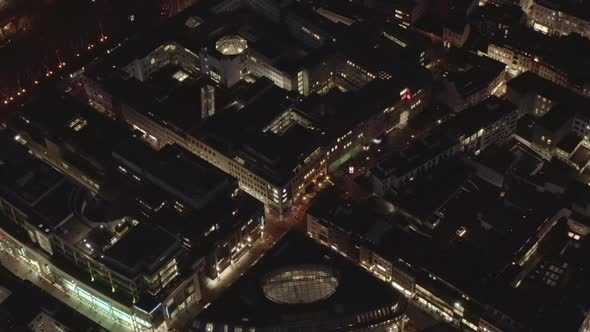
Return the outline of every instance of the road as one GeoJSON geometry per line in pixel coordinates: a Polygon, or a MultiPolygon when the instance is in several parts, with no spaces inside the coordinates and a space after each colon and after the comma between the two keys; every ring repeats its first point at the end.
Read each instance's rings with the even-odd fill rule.
{"type": "Polygon", "coordinates": [[[0,56],[4,61],[0,62],[0,109],[6,101],[11,102],[19,99],[17,93],[34,87],[34,82],[44,80],[49,71],[58,71],[60,64],[72,62],[77,54],[86,52],[89,45],[98,43],[101,37],[105,35],[110,36],[113,41],[119,41],[130,35],[157,25],[162,21],[160,0],[63,0],[43,1],[22,0],[13,2],[19,6],[0,12],[0,18],[6,16],[15,17],[17,21],[24,17],[31,22],[29,29],[23,29],[0,47],[0,56]],[[132,14],[134,19],[130,20],[132,14]]]}
{"type": "Polygon", "coordinates": [[[225,289],[229,287],[241,277],[254,264],[270,250],[272,249],[275,243],[279,240],[290,230],[292,226],[300,222],[302,218],[297,219],[294,215],[289,216],[286,221],[278,219],[270,215],[266,217],[266,223],[261,238],[257,241],[253,243],[248,253],[244,254],[239,260],[223,271],[215,281],[207,278],[203,285],[202,294],[202,300],[178,315],[172,324],[169,328],[181,331],[188,331],[193,320],[198,314],[202,310],[207,307],[209,303],[215,300],[225,289]]]}

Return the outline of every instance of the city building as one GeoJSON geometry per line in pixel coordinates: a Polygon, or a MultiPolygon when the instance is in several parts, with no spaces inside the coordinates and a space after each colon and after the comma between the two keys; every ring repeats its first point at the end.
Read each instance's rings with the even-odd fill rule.
{"type": "Polygon", "coordinates": [[[507,0],[504,4],[498,4],[498,1],[494,2],[488,2],[474,9],[470,20],[474,30],[479,35],[488,38],[495,36],[505,36],[509,34],[512,29],[517,28],[526,21],[526,15],[518,4],[514,4],[514,1],[507,0]]]}
{"type": "Polygon", "coordinates": [[[589,64],[585,55],[590,48],[590,41],[578,35],[559,36],[548,36],[530,30],[520,29],[511,29],[507,36],[497,36],[491,39],[487,48],[487,56],[506,64],[509,73],[513,76],[528,71],[580,94],[590,95],[590,78],[588,69],[589,64]],[[560,52],[554,52],[557,48],[560,52]]]}
{"type": "MultiPolygon", "coordinates": [[[[291,32],[282,30],[266,16],[259,16],[258,10],[247,7],[239,10],[227,9],[209,19],[208,8],[197,8],[173,20],[160,38],[140,38],[138,44],[124,45],[85,72],[85,87],[91,106],[108,116],[121,119],[143,134],[145,140],[158,147],[168,144],[178,144],[238,179],[242,189],[262,201],[272,212],[284,214],[294,202],[301,198],[318,177],[327,175],[328,166],[378,136],[395,127],[402,127],[430,101],[430,74],[422,67],[428,63],[426,50],[415,46],[420,45],[417,37],[394,30],[376,30],[360,47],[345,41],[332,51],[298,57],[301,52],[291,50],[299,44],[289,42],[298,38],[291,32]],[[286,80],[265,70],[265,74],[252,67],[242,67],[248,62],[269,69],[277,68],[274,58],[266,51],[286,60],[309,60],[317,65],[293,72],[292,79],[286,80]],[[402,62],[410,53],[415,60],[412,64],[402,62]],[[376,61],[376,57],[387,59],[394,57],[400,61],[376,61]],[[233,22],[232,26],[221,24],[228,20],[233,22]],[[412,47],[402,40],[412,40],[412,47]],[[382,93],[397,90],[397,94],[382,93]]],[[[313,46],[301,44],[301,50],[313,50],[313,46]]],[[[293,11],[301,16],[302,8],[293,11]]],[[[288,6],[283,10],[295,10],[288,6]]]]}
{"type": "Polygon", "coordinates": [[[583,98],[573,93],[567,89],[561,86],[530,72],[526,72],[510,80],[506,84],[506,91],[505,98],[515,104],[519,106],[519,109],[522,114],[530,114],[536,117],[541,117],[547,113],[552,107],[560,103],[575,102],[583,100],[583,98]]]}
{"type": "Polygon", "coordinates": [[[568,0],[564,1],[546,0],[521,0],[521,6],[528,16],[528,25],[535,30],[545,34],[551,34],[568,35],[574,33],[579,34],[590,39],[590,6],[587,1],[574,1],[568,0]]]}
{"type": "Polygon", "coordinates": [[[13,139],[14,131],[2,129],[2,177],[0,183],[1,231],[0,247],[3,253],[20,261],[56,287],[95,311],[100,316],[130,330],[167,329],[167,324],[201,298],[201,288],[206,279],[215,279],[241,257],[260,236],[264,221],[262,204],[239,191],[235,180],[189,152],[177,146],[168,146],[157,152],[143,142],[133,139],[120,143],[111,158],[113,171],[109,176],[110,181],[95,194],[28,153],[26,148],[13,139]]]}
{"type": "Polygon", "coordinates": [[[391,189],[395,190],[427,174],[433,169],[460,153],[477,155],[491,146],[505,143],[515,132],[519,114],[515,105],[493,96],[452,117],[433,129],[427,137],[415,141],[401,151],[397,152],[386,158],[370,171],[374,179],[376,192],[383,193],[391,189]]]}
{"type": "MultiPolygon", "coordinates": [[[[0,331],[7,331],[64,332],[76,331],[99,332],[106,332],[106,331],[86,317],[37,288],[28,280],[23,280],[13,274],[1,265],[0,270],[0,275],[2,282],[0,289],[0,331]]],[[[5,264],[6,258],[2,256],[1,261],[5,264]]]]}
{"type": "Polygon", "coordinates": [[[370,1],[365,1],[365,5],[371,9],[385,14],[389,20],[408,26],[412,25],[421,18],[423,17],[428,8],[428,1],[418,0],[389,1],[387,0],[372,0],[370,1]]]}
{"type": "Polygon", "coordinates": [[[457,20],[451,20],[448,24],[444,24],[442,36],[444,46],[448,48],[455,47],[463,47],[467,41],[469,37],[471,29],[471,25],[464,18],[457,20]]]}
{"type": "Polygon", "coordinates": [[[587,300],[572,294],[586,274],[580,267],[579,255],[584,255],[585,250],[586,219],[563,208],[564,203],[548,192],[540,192],[527,184],[512,183],[508,188],[492,185],[476,176],[473,170],[459,163],[453,163],[439,169],[429,178],[424,177],[398,193],[391,202],[373,198],[361,200],[348,197],[334,190],[321,192],[308,213],[307,224],[308,235],[365,268],[400,291],[410,303],[420,307],[456,327],[478,331],[509,331],[557,329],[577,330],[586,320],[585,312],[574,308],[588,308],[587,300]],[[573,273],[575,280],[570,281],[562,277],[566,273],[573,273]],[[554,301],[559,301],[567,307],[556,308],[554,301]]]}
{"type": "MultiPolygon", "coordinates": [[[[452,245],[458,236],[454,232],[460,228],[463,221],[457,220],[443,227],[443,222],[432,231],[428,231],[417,224],[398,216],[409,212],[397,212],[392,216],[388,211],[387,204],[373,201],[348,201],[340,199],[338,193],[326,191],[322,192],[308,213],[307,223],[309,236],[347,257],[397,289],[410,302],[453,326],[474,330],[504,331],[519,330],[518,324],[490,306],[478,301],[471,290],[463,289],[456,281],[426,265],[424,261],[437,260],[441,265],[448,264],[457,267],[469,261],[474,272],[463,276],[462,280],[476,280],[480,269],[473,265],[489,265],[475,258],[464,261],[460,252],[470,249],[452,245]],[[449,261],[427,249],[431,246],[449,255],[449,261]],[[420,251],[412,250],[416,246],[421,247],[420,251]],[[439,237],[447,236],[447,241],[439,237]],[[450,242],[442,245],[441,241],[450,242]],[[438,239],[430,239],[429,235],[438,239]]],[[[456,185],[463,182],[453,176],[454,185],[436,191],[420,200],[417,204],[432,206],[431,201],[436,195],[443,203],[456,185]]],[[[448,184],[451,179],[436,183],[440,186],[444,182],[448,184]]]]}
{"type": "Polygon", "coordinates": [[[445,63],[442,67],[445,71],[441,80],[442,86],[435,96],[436,100],[452,109],[453,111],[458,112],[478,103],[492,95],[496,94],[499,95],[501,91],[501,86],[505,83],[506,77],[506,66],[502,63],[483,56],[459,49],[454,49],[450,50],[445,63]]]}
{"type": "Polygon", "coordinates": [[[102,116],[86,105],[71,97],[60,96],[56,91],[52,91],[56,95],[46,95],[38,98],[27,105],[11,123],[11,127],[16,131],[15,140],[24,145],[37,157],[74,179],[79,183],[94,192],[98,192],[108,180],[109,173],[112,168],[112,161],[111,154],[114,147],[136,135],[128,125],[114,122],[102,116]],[[110,135],[103,135],[106,131],[110,135]]]}
{"type": "Polygon", "coordinates": [[[519,141],[537,153],[543,158],[549,160],[553,157],[557,157],[580,172],[584,171],[589,160],[587,156],[589,143],[587,138],[590,131],[590,124],[587,110],[590,100],[574,93],[556,84],[530,73],[525,73],[507,82],[506,98],[519,105],[519,108],[523,114],[530,114],[533,118],[523,118],[521,125],[516,136],[519,141]]]}
{"type": "Polygon", "coordinates": [[[292,231],[284,236],[269,253],[262,258],[237,282],[230,287],[201,313],[192,324],[192,331],[294,331],[404,331],[408,322],[405,299],[390,286],[383,283],[335,252],[316,243],[302,234],[292,231]]]}

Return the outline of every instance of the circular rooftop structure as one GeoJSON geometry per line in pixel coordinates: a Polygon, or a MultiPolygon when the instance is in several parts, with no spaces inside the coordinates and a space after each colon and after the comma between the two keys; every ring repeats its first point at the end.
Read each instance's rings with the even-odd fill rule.
{"type": "Polygon", "coordinates": [[[223,37],[216,42],[216,50],[225,55],[233,56],[234,55],[238,55],[242,53],[247,49],[248,45],[246,39],[240,36],[236,35],[229,35],[223,37]]]}
{"type": "Polygon", "coordinates": [[[265,296],[270,300],[276,303],[283,304],[304,304],[316,302],[326,299],[335,293],[338,286],[338,280],[331,269],[327,267],[319,265],[302,265],[298,266],[291,266],[269,273],[262,282],[262,289],[265,296]]]}

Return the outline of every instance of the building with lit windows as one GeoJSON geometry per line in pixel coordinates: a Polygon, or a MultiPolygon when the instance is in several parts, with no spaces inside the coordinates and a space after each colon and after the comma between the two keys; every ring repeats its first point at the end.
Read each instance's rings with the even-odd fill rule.
{"type": "Polygon", "coordinates": [[[198,126],[187,121],[180,123],[185,130],[171,130],[173,124],[140,107],[125,107],[123,116],[126,121],[155,139],[163,145],[174,143],[182,146],[238,179],[243,190],[260,200],[274,212],[283,213],[309,189],[319,177],[326,176],[330,165],[358,150],[363,144],[395,127],[402,127],[428,103],[429,93],[429,76],[419,70],[413,78],[414,82],[378,79],[368,84],[356,93],[334,92],[325,96],[313,95],[303,99],[277,87],[267,80],[259,80],[255,83],[242,82],[228,93],[235,97],[226,101],[226,107],[219,103],[219,111],[198,126]],[[383,91],[396,91],[396,94],[387,94],[383,91]]]}
{"type": "Polygon", "coordinates": [[[525,73],[507,82],[506,98],[519,105],[521,113],[533,115],[527,126],[521,126],[521,130],[517,130],[517,139],[537,153],[544,159],[549,160],[556,157],[580,172],[584,172],[589,161],[588,153],[590,129],[590,120],[587,110],[590,100],[531,73],[525,73]]]}
{"type": "MultiPolygon", "coordinates": [[[[97,332],[103,332],[107,331],[97,324],[52,296],[37,287],[32,287],[31,282],[13,274],[3,266],[0,266],[0,275],[2,279],[2,286],[0,286],[0,325],[4,331],[62,332],[78,331],[97,332]]],[[[3,264],[7,264],[7,257],[2,257],[3,264]]]]}
{"type": "Polygon", "coordinates": [[[309,236],[356,262],[400,290],[410,301],[456,326],[475,331],[582,330],[587,326],[586,311],[575,308],[588,308],[588,300],[578,294],[586,276],[586,264],[589,205],[587,178],[570,169],[557,159],[547,163],[519,143],[501,147],[504,155],[492,154],[488,161],[480,161],[487,165],[495,164],[498,158],[507,159],[507,165],[501,173],[505,178],[503,186],[495,184],[462,160],[452,161],[389,195],[386,200],[374,198],[356,199],[333,190],[320,192],[308,213],[307,223],[309,236]],[[558,309],[555,305],[556,300],[563,304],[558,309]]]}
{"type": "Polygon", "coordinates": [[[435,98],[442,104],[447,106],[455,112],[459,112],[476,104],[494,94],[499,95],[500,89],[505,82],[506,78],[506,65],[500,62],[481,55],[477,55],[468,51],[454,48],[450,50],[448,56],[449,58],[443,66],[445,72],[441,78],[442,87],[436,94],[435,98]]]}
{"type": "Polygon", "coordinates": [[[375,198],[353,199],[331,189],[320,193],[308,213],[307,222],[308,236],[355,262],[397,289],[413,304],[458,328],[476,331],[513,331],[555,329],[577,330],[584,323],[585,313],[574,308],[588,308],[588,299],[575,295],[578,282],[588,274],[578,266],[588,249],[585,235],[587,230],[587,185],[579,184],[584,194],[578,191],[567,194],[580,197],[575,213],[562,208],[568,201],[560,201],[551,193],[538,191],[527,184],[513,182],[509,189],[496,187],[477,177],[469,167],[455,163],[433,172],[432,177],[417,180],[407,189],[398,191],[392,203],[375,198]],[[435,228],[431,228],[419,220],[437,219],[435,228]],[[565,307],[556,308],[554,300],[562,300],[565,307]],[[570,272],[574,280],[565,278],[570,272]]]}
{"type": "Polygon", "coordinates": [[[86,105],[72,98],[58,96],[44,96],[33,101],[24,108],[18,117],[11,121],[11,127],[16,131],[15,140],[24,145],[38,158],[72,178],[92,192],[98,192],[106,182],[111,168],[111,153],[113,148],[133,135],[128,125],[112,121],[104,117],[86,105]],[[59,112],[48,112],[47,110],[59,110],[59,112]],[[103,135],[106,131],[110,135],[103,135]]]}
{"type": "MultiPolygon", "coordinates": [[[[249,80],[259,77],[266,77],[283,89],[303,92],[298,87],[303,79],[298,73],[306,72],[305,84],[309,85],[308,78],[323,82],[330,78],[328,73],[336,71],[330,66],[329,53],[322,48],[326,44],[333,43],[333,38],[322,37],[320,42],[312,37],[324,33],[319,30],[311,36],[316,43],[309,43],[301,35],[301,31],[313,29],[313,19],[299,19],[303,14],[317,15],[313,11],[296,7],[279,9],[289,22],[277,22],[265,15],[271,15],[265,11],[259,12],[256,7],[247,6],[221,10],[206,3],[189,9],[167,22],[157,34],[145,35],[129,41],[109,52],[109,56],[102,58],[85,71],[84,84],[90,105],[99,111],[113,117],[118,115],[117,100],[113,101],[112,93],[104,88],[114,73],[144,82],[149,80],[152,75],[166,67],[176,66],[184,72],[191,75],[200,74],[210,77],[213,83],[229,88],[243,79],[249,80]]],[[[177,77],[184,81],[183,74],[177,77]]]]}
{"type": "Polygon", "coordinates": [[[526,72],[510,80],[506,84],[506,91],[505,98],[515,104],[519,106],[519,109],[522,114],[530,114],[536,117],[541,117],[549,111],[552,107],[562,103],[571,101],[574,102],[578,99],[583,100],[583,98],[576,95],[567,89],[537,75],[530,72],[526,72]]]}
{"type": "Polygon", "coordinates": [[[487,49],[487,55],[491,58],[506,64],[508,72],[513,76],[528,71],[580,94],[590,95],[590,78],[588,74],[588,65],[585,54],[590,48],[590,41],[578,35],[571,35],[559,37],[551,37],[528,30],[516,30],[512,29],[507,36],[494,37],[490,42],[487,49]],[[554,49],[560,49],[560,52],[553,52],[554,49]]]}
{"type": "Polygon", "coordinates": [[[443,32],[442,36],[444,45],[449,48],[454,47],[463,47],[467,41],[470,34],[471,29],[471,25],[462,18],[458,20],[453,20],[447,24],[443,28],[443,32]]]}
{"type": "Polygon", "coordinates": [[[390,60],[390,55],[403,60],[399,50],[409,45],[389,34],[377,33],[360,49],[347,45],[326,53],[322,50],[300,59],[312,69],[294,71],[297,83],[273,72],[286,54],[299,59],[299,53],[284,53],[294,45],[279,42],[270,47],[278,35],[290,36],[288,32],[274,31],[267,21],[253,22],[250,12],[233,11],[210,19],[195,20],[195,12],[185,14],[193,24],[187,27],[186,17],[170,24],[178,41],[157,45],[147,39],[142,48],[146,53],[136,53],[139,46],[127,45],[116,50],[86,73],[86,89],[92,106],[126,122],[141,134],[144,140],[157,147],[178,144],[238,179],[241,188],[262,202],[274,213],[283,214],[320,178],[327,175],[329,166],[342,158],[347,158],[365,143],[395,127],[402,127],[424,108],[430,100],[430,74],[422,66],[427,63],[425,51],[417,52],[411,64],[390,60]],[[235,18],[235,27],[220,25],[226,15],[235,18]],[[201,45],[190,51],[184,45],[201,45]],[[376,64],[374,55],[386,60],[376,64]],[[374,43],[382,45],[378,50],[373,47],[374,43]]]}
{"type": "Polygon", "coordinates": [[[163,329],[191,304],[200,301],[204,279],[214,279],[248,251],[250,244],[258,239],[264,221],[262,205],[238,190],[235,180],[180,147],[168,146],[157,152],[143,142],[132,140],[122,142],[112,156],[112,170],[109,174],[110,181],[96,194],[77,184],[48,165],[28,154],[26,148],[13,141],[12,145],[7,138],[15,134],[4,128],[2,175],[0,202],[2,239],[0,245],[3,252],[21,261],[58,288],[106,318],[129,330],[163,329]]]}
{"type": "Polygon", "coordinates": [[[374,10],[384,13],[390,20],[407,26],[411,25],[421,18],[425,13],[428,7],[427,2],[422,0],[407,0],[399,1],[377,0],[365,2],[366,6],[374,10]]]}
{"type": "MultiPolygon", "coordinates": [[[[443,274],[443,258],[426,248],[438,245],[423,232],[440,239],[438,233],[443,224],[427,232],[428,228],[410,221],[404,221],[402,215],[411,210],[399,211],[396,207],[393,214],[387,213],[387,205],[373,199],[358,201],[343,198],[333,190],[321,192],[308,213],[307,222],[308,235],[314,239],[353,261],[396,289],[411,302],[425,311],[456,327],[478,331],[486,327],[490,331],[517,331],[521,326],[511,319],[475,298],[473,290],[463,289],[464,285],[451,278],[449,274],[443,274]],[[429,260],[438,260],[440,264],[429,265],[429,260]],[[421,247],[419,251],[411,248],[421,247]],[[440,266],[434,271],[434,265],[440,266]],[[356,220],[363,220],[362,224],[356,220]]],[[[443,188],[425,199],[430,200],[433,195],[440,196],[440,200],[444,202],[449,192],[443,188]]],[[[460,248],[453,248],[448,260],[461,259],[460,248]]],[[[456,268],[463,263],[452,263],[456,268]]],[[[470,273],[469,279],[478,278],[470,273]]],[[[445,221],[461,223],[460,219],[455,221],[445,221]]],[[[455,236],[455,229],[449,237],[455,236]]],[[[479,261],[478,265],[488,264],[479,261]]],[[[462,271],[463,275],[468,272],[462,271]]]]}
{"type": "Polygon", "coordinates": [[[537,31],[546,34],[551,34],[568,35],[574,33],[579,34],[590,39],[590,5],[585,1],[566,1],[544,0],[521,0],[521,6],[528,16],[528,25],[537,31]]]}
{"type": "Polygon", "coordinates": [[[209,305],[193,322],[191,328],[195,331],[294,331],[406,331],[409,319],[406,313],[405,299],[392,287],[383,283],[335,252],[319,245],[302,234],[291,231],[284,236],[269,253],[262,258],[240,279],[209,305]]]}
{"type": "Polygon", "coordinates": [[[511,30],[518,27],[518,24],[523,24],[526,20],[526,15],[522,10],[520,6],[513,1],[509,0],[502,4],[495,2],[488,2],[482,5],[480,0],[480,6],[475,8],[472,14],[473,29],[474,33],[478,33],[479,35],[489,37],[493,36],[508,35],[511,30]]]}
{"type": "Polygon", "coordinates": [[[375,180],[377,192],[382,193],[390,189],[397,189],[421,177],[427,176],[430,171],[460,153],[477,155],[491,146],[505,143],[515,133],[519,112],[515,105],[493,96],[455,115],[432,130],[427,137],[413,142],[402,150],[387,157],[371,170],[371,175],[375,180]]]}

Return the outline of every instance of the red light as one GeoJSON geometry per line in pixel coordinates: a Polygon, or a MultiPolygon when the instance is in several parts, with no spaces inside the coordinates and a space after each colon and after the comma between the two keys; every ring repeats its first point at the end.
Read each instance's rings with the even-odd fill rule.
{"type": "Polygon", "coordinates": [[[405,99],[410,100],[412,99],[412,97],[411,93],[408,92],[405,96],[404,95],[405,99]]]}

